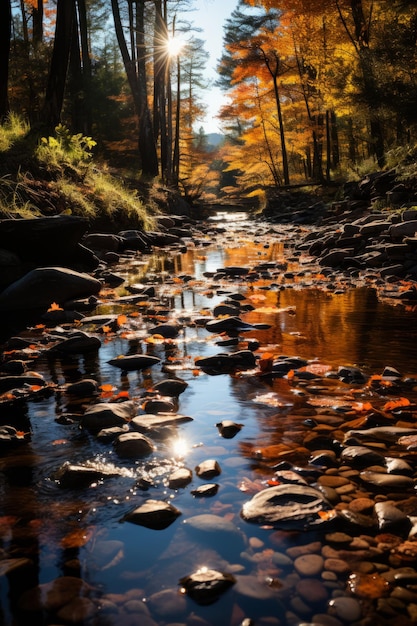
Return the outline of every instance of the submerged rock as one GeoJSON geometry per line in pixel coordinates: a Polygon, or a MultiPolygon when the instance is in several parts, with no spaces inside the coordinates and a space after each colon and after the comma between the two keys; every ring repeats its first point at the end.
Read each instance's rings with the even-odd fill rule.
{"type": "Polygon", "coordinates": [[[272,524],[276,527],[291,530],[305,530],[326,523],[336,516],[331,505],[319,491],[311,487],[297,484],[285,484],[268,488],[258,493],[242,506],[241,515],[245,521],[262,524],[272,524]]]}

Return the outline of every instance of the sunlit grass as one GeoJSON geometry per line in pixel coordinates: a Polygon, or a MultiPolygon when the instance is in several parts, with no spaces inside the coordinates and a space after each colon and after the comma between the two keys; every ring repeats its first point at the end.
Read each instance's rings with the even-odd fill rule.
{"type": "Polygon", "coordinates": [[[29,132],[29,125],[22,117],[12,113],[10,113],[6,121],[3,125],[0,125],[0,152],[4,152],[10,149],[16,140],[23,138],[29,132]]]}
{"type": "Polygon", "coordinates": [[[103,164],[98,164],[93,155],[95,144],[93,138],[78,134],[73,134],[63,125],[57,126],[53,135],[43,136],[36,140],[26,121],[18,115],[10,114],[9,118],[0,128],[0,155],[4,158],[0,172],[0,217],[31,217],[66,213],[85,217],[92,221],[112,226],[119,230],[125,228],[141,228],[148,230],[155,227],[156,204],[147,198],[146,202],[139,197],[139,192],[127,186],[122,179],[111,175],[103,164]]]}

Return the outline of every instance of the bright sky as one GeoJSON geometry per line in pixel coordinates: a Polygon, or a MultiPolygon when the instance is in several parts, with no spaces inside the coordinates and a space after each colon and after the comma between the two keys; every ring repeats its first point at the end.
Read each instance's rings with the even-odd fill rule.
{"type": "MultiPolygon", "coordinates": [[[[205,50],[209,53],[209,58],[206,65],[207,77],[214,81],[217,76],[215,69],[218,61],[222,54],[223,35],[224,33],[223,28],[225,20],[229,18],[231,14],[238,4],[238,0],[195,0],[194,6],[196,10],[189,13],[189,19],[195,27],[202,28],[201,32],[195,35],[205,41],[205,50]]],[[[223,103],[223,94],[220,89],[210,86],[205,92],[203,96],[204,101],[207,106],[207,110],[206,121],[197,127],[203,126],[205,133],[220,132],[219,123],[214,117],[218,112],[220,107],[223,103]]]]}

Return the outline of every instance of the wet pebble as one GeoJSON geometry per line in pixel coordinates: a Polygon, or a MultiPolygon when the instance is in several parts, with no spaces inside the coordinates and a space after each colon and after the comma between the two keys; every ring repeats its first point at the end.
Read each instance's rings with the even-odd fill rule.
{"type": "Polygon", "coordinates": [[[317,554],[308,554],[299,557],[295,559],[294,563],[294,567],[297,573],[301,575],[301,576],[310,577],[316,576],[320,574],[324,566],[324,561],[323,557],[317,554]]]}
{"type": "Polygon", "coordinates": [[[351,623],[361,619],[362,611],[360,603],[357,599],[343,596],[332,599],[329,602],[329,606],[331,614],[333,614],[344,622],[347,623],[351,623]]]}

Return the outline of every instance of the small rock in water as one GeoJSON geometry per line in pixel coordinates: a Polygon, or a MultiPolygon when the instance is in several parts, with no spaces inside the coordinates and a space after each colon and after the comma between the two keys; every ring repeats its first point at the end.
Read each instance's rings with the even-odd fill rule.
{"type": "Polygon", "coordinates": [[[216,601],[216,599],[237,581],[231,574],[221,572],[203,567],[192,574],[179,579],[179,583],[187,594],[199,604],[203,605],[207,605],[216,601]]]}
{"type": "Polygon", "coordinates": [[[195,470],[197,475],[201,478],[208,479],[212,478],[221,474],[221,470],[220,466],[216,460],[209,459],[205,461],[196,466],[195,470]]]}
{"type": "Polygon", "coordinates": [[[137,371],[148,368],[160,363],[161,359],[157,357],[149,355],[130,355],[126,356],[120,356],[114,359],[109,360],[108,363],[113,366],[118,368],[124,371],[137,371]]]}
{"type": "Polygon", "coordinates": [[[166,502],[152,499],[148,499],[144,504],[138,507],[126,515],[121,521],[127,521],[138,525],[157,530],[163,530],[173,523],[182,513],[174,506],[166,502]]]}
{"type": "Polygon", "coordinates": [[[223,420],[216,424],[220,435],[225,438],[232,438],[242,429],[243,425],[234,422],[230,420],[223,420]]]}

